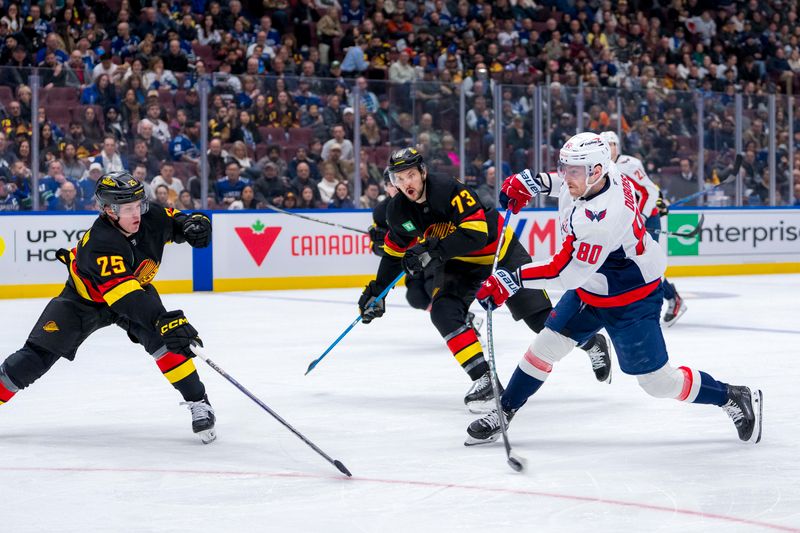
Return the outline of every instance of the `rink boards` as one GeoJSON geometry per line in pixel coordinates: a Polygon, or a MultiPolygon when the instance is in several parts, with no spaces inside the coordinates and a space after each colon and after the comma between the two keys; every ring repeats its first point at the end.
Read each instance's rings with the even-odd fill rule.
{"type": "MultiPolygon", "coordinates": [[[[369,235],[268,211],[210,212],[214,227],[213,243],[209,249],[194,250],[185,245],[168,245],[155,284],[161,292],[225,291],[351,287],[363,285],[374,276],[379,259],[371,253],[369,235]]],[[[660,239],[670,256],[668,275],[720,275],[800,272],[800,209],[727,209],[674,210],[662,227],[682,234],[696,226],[701,212],[706,217],[699,237],[660,239]]],[[[54,256],[58,248],[71,248],[94,221],[95,214],[2,214],[0,218],[0,298],[40,297],[58,294],[65,280],[66,269],[54,256]]],[[[551,210],[529,210],[516,215],[510,224],[535,260],[546,259],[558,249],[557,211],[551,210]]],[[[370,211],[302,211],[307,216],[354,228],[368,228],[372,221],[370,211]]]]}

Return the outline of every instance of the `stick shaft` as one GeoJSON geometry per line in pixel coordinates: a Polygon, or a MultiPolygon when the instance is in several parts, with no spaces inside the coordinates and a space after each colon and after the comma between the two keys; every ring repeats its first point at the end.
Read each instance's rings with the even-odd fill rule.
{"type": "Polygon", "coordinates": [[[310,221],[336,227],[363,234],[368,234],[368,231],[324,220],[311,217],[297,213],[294,213],[269,204],[266,204],[267,208],[282,214],[293,216],[310,221]]]}

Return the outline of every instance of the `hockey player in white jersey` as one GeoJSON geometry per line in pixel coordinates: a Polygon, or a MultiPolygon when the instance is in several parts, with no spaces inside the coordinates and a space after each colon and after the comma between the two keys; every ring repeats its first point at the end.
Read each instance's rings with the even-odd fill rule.
{"type": "MultiPolygon", "coordinates": [[[[619,139],[616,133],[612,131],[601,132],[600,136],[609,146],[612,160],[616,165],[620,173],[630,180],[636,194],[639,210],[645,221],[645,228],[654,240],[659,241],[660,217],[667,214],[668,208],[663,199],[659,188],[648,176],[640,160],[636,157],[620,154],[620,146],[619,139]]],[[[665,326],[672,326],[682,315],[686,310],[686,306],[674,285],[665,278],[662,280],[664,296],[668,306],[663,318],[665,326]]]]}
{"type": "Polygon", "coordinates": [[[667,261],[663,250],[647,233],[636,203],[631,182],[621,176],[611,160],[608,146],[597,134],[582,133],[571,138],[560,151],[558,174],[532,174],[528,169],[507,178],[503,185],[500,201],[516,213],[538,194],[558,195],[560,231],[562,240],[560,251],[548,260],[527,264],[512,272],[500,269],[483,283],[477,297],[484,307],[498,307],[521,288],[561,289],[566,291],[518,365],[501,397],[502,413],[495,410],[469,424],[467,445],[496,441],[500,431],[500,415],[508,422],[546,380],[555,364],[581,343],[605,327],[613,343],[621,370],[636,377],[641,387],[653,397],[720,406],[732,419],[741,440],[756,443],[761,437],[762,391],[748,387],[729,385],[695,369],[670,365],[659,320],[662,298],[661,278],[667,261]]]}

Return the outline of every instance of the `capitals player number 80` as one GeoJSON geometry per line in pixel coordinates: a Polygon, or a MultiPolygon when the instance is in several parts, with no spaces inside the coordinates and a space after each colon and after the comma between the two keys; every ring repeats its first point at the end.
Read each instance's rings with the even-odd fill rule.
{"type": "Polygon", "coordinates": [[[600,256],[602,249],[602,245],[591,245],[588,243],[583,242],[579,245],[576,257],[578,260],[592,264],[596,264],[600,256]]]}

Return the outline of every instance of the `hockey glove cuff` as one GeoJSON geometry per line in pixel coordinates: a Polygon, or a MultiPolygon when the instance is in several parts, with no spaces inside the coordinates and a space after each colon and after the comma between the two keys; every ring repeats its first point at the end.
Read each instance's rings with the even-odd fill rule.
{"type": "Polygon", "coordinates": [[[194,248],[206,248],[211,242],[212,225],[210,219],[205,215],[201,213],[192,213],[183,223],[182,229],[184,237],[189,244],[194,248]]]}
{"type": "Polygon", "coordinates": [[[183,355],[187,357],[193,357],[196,355],[192,351],[192,347],[198,345],[202,347],[203,343],[198,336],[198,332],[189,322],[182,310],[176,310],[162,314],[156,322],[156,326],[163,339],[166,346],[169,351],[183,355]]]}
{"type": "Polygon", "coordinates": [[[376,301],[376,297],[382,292],[377,285],[377,281],[372,280],[365,288],[358,302],[360,312],[363,324],[368,324],[374,319],[383,316],[385,309],[385,299],[381,299],[380,301],[376,301]]]}
{"type": "Polygon", "coordinates": [[[476,297],[481,305],[485,309],[495,309],[503,305],[508,298],[512,296],[521,289],[518,272],[510,272],[504,269],[499,269],[485,281],[477,292],[476,297]]]}
{"type": "Polygon", "coordinates": [[[434,270],[442,266],[444,260],[438,247],[439,241],[437,238],[430,238],[425,241],[412,247],[407,251],[402,259],[402,265],[405,271],[411,276],[417,275],[429,270],[434,270]]]}
{"type": "Polygon", "coordinates": [[[550,177],[545,173],[533,174],[531,171],[526,169],[519,173],[506,178],[501,187],[501,192],[499,197],[500,205],[505,209],[511,208],[513,213],[517,214],[522,208],[526,206],[531,199],[541,193],[549,193],[549,189],[550,177]]]}

